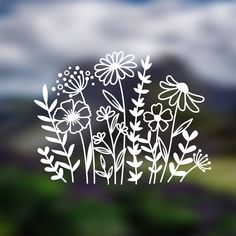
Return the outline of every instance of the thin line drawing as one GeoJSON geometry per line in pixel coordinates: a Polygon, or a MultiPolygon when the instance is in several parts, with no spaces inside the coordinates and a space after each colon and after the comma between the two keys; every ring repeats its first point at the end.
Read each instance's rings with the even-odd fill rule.
{"type": "Polygon", "coordinates": [[[199,105],[205,101],[204,97],[190,92],[189,86],[185,83],[176,81],[171,75],[167,75],[165,80],[159,83],[161,90],[158,94],[158,100],[149,107],[145,100],[149,93],[148,86],[152,83],[151,76],[148,72],[152,65],[149,55],[140,60],[140,69],[135,69],[139,66],[135,61],[135,56],[120,51],[105,55],[94,67],[94,75],[89,71],[84,71],[78,66],[73,67],[69,66],[63,73],[59,73],[55,86],[50,89],[57,98],[50,101],[49,91],[47,85],[43,85],[42,94],[43,100],[33,100],[44,112],[37,116],[43,124],[41,128],[47,133],[45,138],[52,146],[39,147],[37,151],[43,157],[39,160],[46,166],[44,170],[52,175],[51,180],[60,180],[66,183],[75,183],[77,171],[84,171],[84,175],[86,184],[95,183],[103,179],[107,185],[116,184],[123,185],[125,181],[138,185],[141,180],[153,184],[172,181],[176,177],[181,182],[194,170],[198,169],[204,172],[211,170],[211,163],[207,154],[203,154],[201,149],[191,143],[199,136],[198,131],[190,128],[193,122],[193,118],[188,119],[179,125],[179,113],[189,111],[194,114],[200,112],[199,105]],[[96,78],[104,87],[101,92],[107,103],[100,106],[96,111],[92,112],[91,107],[88,103],[84,92],[90,85],[94,86],[96,78]],[[127,78],[138,81],[134,89],[136,96],[132,98],[125,94],[123,82],[127,78]],[[99,130],[95,135],[93,127],[97,125],[92,122],[93,115],[97,123],[105,123],[105,130],[99,130]],[[119,97],[109,90],[111,85],[119,90],[119,97]],[[126,103],[132,101],[133,108],[129,109],[126,103]],[[72,135],[76,139],[71,139],[72,135]]]}

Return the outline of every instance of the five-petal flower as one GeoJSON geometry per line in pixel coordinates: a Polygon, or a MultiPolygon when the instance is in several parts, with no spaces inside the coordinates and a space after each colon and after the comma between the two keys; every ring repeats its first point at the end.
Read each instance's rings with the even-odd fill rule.
{"type": "Polygon", "coordinates": [[[148,124],[148,125],[152,131],[156,131],[158,127],[162,130],[160,131],[165,131],[168,127],[169,126],[168,122],[172,120],[173,117],[170,109],[167,109],[163,111],[163,107],[162,104],[158,103],[151,106],[151,112],[145,112],[144,115],[144,122],[145,120],[148,124]]]}
{"type": "Polygon", "coordinates": [[[57,121],[56,128],[62,133],[71,132],[69,133],[75,134],[80,132],[81,130],[86,129],[89,123],[91,115],[91,113],[90,109],[88,105],[81,101],[73,102],[75,101],[71,99],[61,103],[59,108],[56,109],[53,116],[55,121],[57,121]]]}

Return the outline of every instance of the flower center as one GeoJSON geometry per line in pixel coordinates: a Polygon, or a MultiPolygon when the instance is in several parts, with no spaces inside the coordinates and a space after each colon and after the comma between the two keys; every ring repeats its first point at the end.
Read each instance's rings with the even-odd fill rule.
{"type": "Polygon", "coordinates": [[[69,114],[66,118],[67,121],[71,123],[74,122],[79,119],[79,114],[72,112],[74,113],[69,114]]]}
{"type": "Polygon", "coordinates": [[[178,90],[179,90],[184,93],[187,94],[189,91],[189,89],[186,83],[178,83],[177,86],[178,90]]]}
{"type": "Polygon", "coordinates": [[[115,70],[120,68],[120,67],[119,63],[112,63],[110,66],[110,70],[115,70]]]}
{"type": "Polygon", "coordinates": [[[154,119],[156,122],[160,122],[162,120],[160,115],[154,115],[154,119]]]}

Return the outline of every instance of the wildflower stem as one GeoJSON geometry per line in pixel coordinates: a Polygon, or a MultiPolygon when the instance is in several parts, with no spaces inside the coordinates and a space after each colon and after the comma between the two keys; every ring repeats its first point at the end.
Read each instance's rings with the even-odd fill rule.
{"type": "MultiPolygon", "coordinates": [[[[85,164],[86,166],[86,158],[87,160],[86,155],[86,151],[85,147],[84,140],[82,133],[83,132],[79,132],[80,137],[83,150],[83,152],[85,164]]],[[[86,184],[88,184],[88,171],[86,171],[86,184]]],[[[86,170],[86,167],[85,168],[86,170]]]]}
{"type": "MultiPolygon", "coordinates": [[[[61,178],[64,183],[68,183],[67,182],[64,178],[63,176],[62,178],[61,178]]],[[[45,155],[46,159],[49,160],[49,159],[48,155],[45,155]]],[[[53,168],[55,167],[51,164],[53,163],[50,163],[51,168],[53,168]]],[[[59,172],[56,170],[55,172],[59,175],[59,172]]]]}
{"type": "Polygon", "coordinates": [[[162,182],[165,174],[166,170],[169,160],[171,149],[172,148],[173,136],[175,127],[175,123],[178,110],[178,106],[176,106],[175,109],[174,116],[172,124],[171,136],[170,141],[169,147],[166,159],[164,168],[162,174],[160,181],[161,182],[162,182]]]}
{"type": "MultiPolygon", "coordinates": [[[[173,177],[174,176],[172,173],[167,182],[169,183],[173,177]]],[[[185,156],[185,152],[184,152],[181,157],[180,160],[181,162],[185,156]]],[[[185,147],[186,150],[188,148],[189,142],[188,140],[185,147]]],[[[177,171],[180,165],[178,164],[180,163],[178,163],[175,169],[175,171],[177,171]]]]}
{"type": "MultiPolygon", "coordinates": [[[[138,120],[138,116],[137,115],[135,116],[134,125],[136,125],[138,120]]],[[[139,93],[137,101],[139,101],[141,99],[142,93],[139,93]]],[[[132,147],[134,151],[135,148],[135,143],[137,142],[133,141],[132,142],[132,147]]],[[[143,79],[142,81],[141,85],[141,89],[143,89],[144,83],[143,79]]],[[[146,69],[144,69],[143,74],[142,76],[145,77],[146,71],[146,69]]],[[[133,130],[133,135],[135,138],[136,132],[136,130],[133,130]]],[[[133,160],[135,160],[135,158],[137,158],[134,154],[133,156],[133,160]]],[[[135,173],[137,176],[137,168],[135,168],[135,173]]],[[[136,107],[137,111],[139,107],[138,106],[137,104],[136,107]]],[[[136,186],[137,184],[137,179],[135,182],[136,186]]]]}
{"type": "MultiPolygon", "coordinates": [[[[96,177],[95,162],[95,155],[94,151],[93,138],[92,140],[93,135],[91,123],[91,119],[89,122],[89,129],[91,144],[93,160],[93,182],[95,185],[96,181],[96,177]]],[[[82,92],[80,92],[81,96],[82,99],[85,104],[86,102],[86,101],[82,92]]]]}
{"type": "MultiPolygon", "coordinates": [[[[157,151],[158,145],[156,149],[156,151],[155,149],[152,153],[153,157],[154,162],[153,160],[152,168],[154,171],[154,167],[156,170],[156,164],[155,160],[157,155],[157,151]]],[[[149,180],[149,184],[151,184],[152,178],[153,178],[153,184],[157,183],[156,182],[156,173],[154,174],[153,172],[151,172],[149,180]],[[154,177],[153,177],[153,173],[154,175],[154,177]]],[[[155,143],[158,143],[159,144],[159,139],[158,141],[159,135],[159,127],[157,127],[156,135],[156,139],[155,143]]],[[[154,145],[153,148],[149,142],[149,146],[152,151],[153,149],[154,145]]]]}
{"type": "Polygon", "coordinates": [[[47,105],[46,103],[47,107],[48,114],[54,129],[56,132],[57,137],[60,142],[61,148],[62,146],[63,151],[66,155],[68,161],[69,167],[70,165],[71,179],[72,183],[74,183],[74,175],[73,173],[71,161],[69,155],[68,157],[68,153],[65,147],[59,134],[59,132],[56,126],[53,118],[49,110],[48,103],[47,105]]]}
{"type": "MultiPolygon", "coordinates": [[[[122,102],[123,110],[124,126],[126,126],[126,109],[124,95],[122,84],[120,79],[118,79],[119,83],[120,90],[121,94],[122,102]]],[[[121,169],[122,167],[121,175],[121,179],[120,184],[123,185],[124,168],[125,158],[125,154],[122,161],[122,164],[121,169]]],[[[126,136],[127,135],[123,134],[123,151],[126,147],[126,136]]]]}
{"type": "Polygon", "coordinates": [[[116,184],[116,164],[115,149],[114,140],[111,132],[111,128],[109,122],[109,121],[107,118],[106,121],[107,125],[110,138],[112,150],[112,154],[114,165],[114,184],[116,184]]]}
{"type": "Polygon", "coordinates": [[[187,175],[198,166],[196,165],[194,166],[189,170],[187,172],[181,179],[180,182],[182,182],[187,175]]]}

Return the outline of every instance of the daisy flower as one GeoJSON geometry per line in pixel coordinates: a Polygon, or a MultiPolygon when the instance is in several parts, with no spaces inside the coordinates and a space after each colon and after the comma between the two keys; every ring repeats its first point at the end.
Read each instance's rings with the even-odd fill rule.
{"type": "Polygon", "coordinates": [[[200,151],[199,149],[198,153],[194,153],[193,155],[193,159],[196,165],[201,171],[205,172],[207,170],[211,170],[211,166],[210,168],[211,163],[208,158],[208,155],[207,154],[203,156],[201,149],[200,151]]]}
{"type": "Polygon", "coordinates": [[[134,77],[134,73],[133,69],[137,67],[137,64],[132,61],[136,58],[132,55],[124,55],[124,52],[114,52],[111,54],[107,54],[105,58],[100,59],[100,63],[96,65],[95,66],[95,76],[98,77],[100,82],[104,82],[103,83],[106,87],[108,84],[115,85],[119,79],[123,80],[126,76],[129,77],[134,77]]]}
{"type": "Polygon", "coordinates": [[[160,86],[165,90],[159,94],[159,99],[162,100],[168,100],[170,106],[177,106],[180,111],[185,111],[186,109],[187,108],[194,113],[198,113],[199,112],[199,108],[196,104],[204,102],[204,97],[194,94],[189,91],[189,88],[186,83],[180,83],[176,82],[172,76],[168,75],[166,78],[166,82],[162,81],[160,82],[160,86]]]}
{"type": "Polygon", "coordinates": [[[108,105],[105,109],[102,105],[99,110],[96,112],[97,116],[97,121],[102,122],[100,121],[108,120],[115,115],[115,111],[111,110],[111,107],[109,106],[108,105]]]}
{"type": "Polygon", "coordinates": [[[159,126],[161,130],[161,131],[165,131],[168,127],[169,126],[168,122],[172,120],[173,117],[170,109],[167,109],[163,111],[163,107],[162,104],[158,103],[151,106],[151,112],[145,112],[144,115],[144,122],[145,120],[148,124],[148,125],[152,131],[156,131],[159,126]]]}
{"type": "Polygon", "coordinates": [[[62,133],[70,132],[70,133],[74,134],[79,132],[84,129],[86,129],[89,123],[91,115],[91,112],[89,106],[81,101],[74,103],[74,100],[71,99],[61,103],[60,107],[56,109],[53,116],[56,121],[58,122],[56,125],[57,129],[62,133]]]}

